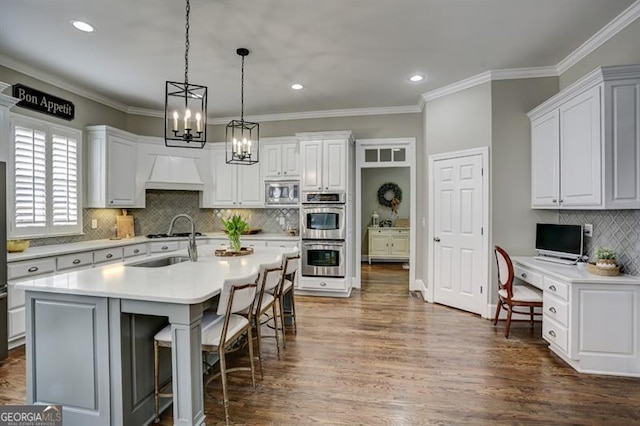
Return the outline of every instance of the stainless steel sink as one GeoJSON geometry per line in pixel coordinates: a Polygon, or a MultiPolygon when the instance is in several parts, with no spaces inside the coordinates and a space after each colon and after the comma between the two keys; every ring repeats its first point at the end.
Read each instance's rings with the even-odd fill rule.
{"type": "Polygon", "coordinates": [[[163,267],[185,262],[191,260],[186,256],[172,256],[168,257],[160,258],[149,260],[128,264],[127,266],[143,267],[152,268],[163,267]]]}

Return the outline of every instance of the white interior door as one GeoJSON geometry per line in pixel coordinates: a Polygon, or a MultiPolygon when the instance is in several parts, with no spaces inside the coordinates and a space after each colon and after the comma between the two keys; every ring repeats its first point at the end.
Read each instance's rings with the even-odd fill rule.
{"type": "Polygon", "coordinates": [[[486,297],[482,293],[486,280],[485,266],[483,225],[484,213],[483,159],[481,154],[443,159],[435,161],[432,175],[434,180],[433,215],[433,247],[434,301],[445,305],[480,314],[484,312],[486,297]]]}

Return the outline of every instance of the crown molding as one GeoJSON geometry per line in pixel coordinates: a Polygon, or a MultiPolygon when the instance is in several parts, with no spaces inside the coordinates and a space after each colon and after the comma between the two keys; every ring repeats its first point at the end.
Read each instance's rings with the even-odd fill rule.
{"type": "Polygon", "coordinates": [[[420,96],[426,102],[458,92],[491,81],[491,71],[487,71],[459,81],[423,94],[420,96]]]}
{"type": "Polygon", "coordinates": [[[111,99],[96,92],[80,88],[65,80],[51,76],[35,68],[0,53],[0,65],[4,66],[41,81],[96,102],[126,113],[128,108],[125,104],[111,99]]]}
{"type": "MultiPolygon", "coordinates": [[[[156,110],[134,107],[128,106],[126,110],[127,114],[144,116],[164,118],[164,111],[162,110],[156,110]]],[[[209,121],[209,117],[207,120],[209,121]]]]}
{"type": "Polygon", "coordinates": [[[550,77],[556,77],[559,75],[555,66],[548,66],[546,67],[538,67],[522,68],[498,70],[491,70],[491,81],[517,79],[537,78],[550,77]]]}
{"type": "Polygon", "coordinates": [[[565,72],[596,49],[640,17],[640,0],[637,0],[620,14],[611,21],[560,62],[556,67],[559,75],[565,72]]]}

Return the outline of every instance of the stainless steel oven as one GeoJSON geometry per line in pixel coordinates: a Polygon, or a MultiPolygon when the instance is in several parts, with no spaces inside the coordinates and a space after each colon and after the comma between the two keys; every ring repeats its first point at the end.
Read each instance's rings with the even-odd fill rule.
{"type": "Polygon", "coordinates": [[[316,240],[344,240],[346,237],[346,230],[345,205],[303,205],[301,211],[301,221],[300,225],[301,231],[301,236],[303,240],[309,239],[316,240]]]}
{"type": "Polygon", "coordinates": [[[344,278],[346,273],[346,250],[344,241],[302,241],[302,254],[301,258],[302,264],[302,276],[317,277],[321,277],[344,278]]]}

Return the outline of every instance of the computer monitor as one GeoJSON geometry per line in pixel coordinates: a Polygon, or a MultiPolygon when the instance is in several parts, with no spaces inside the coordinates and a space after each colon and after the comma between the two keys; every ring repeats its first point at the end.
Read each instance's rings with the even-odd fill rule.
{"type": "Polygon", "coordinates": [[[540,255],[556,257],[575,260],[581,258],[583,254],[583,225],[571,225],[549,224],[538,223],[536,226],[536,235],[535,248],[540,255]]]}

